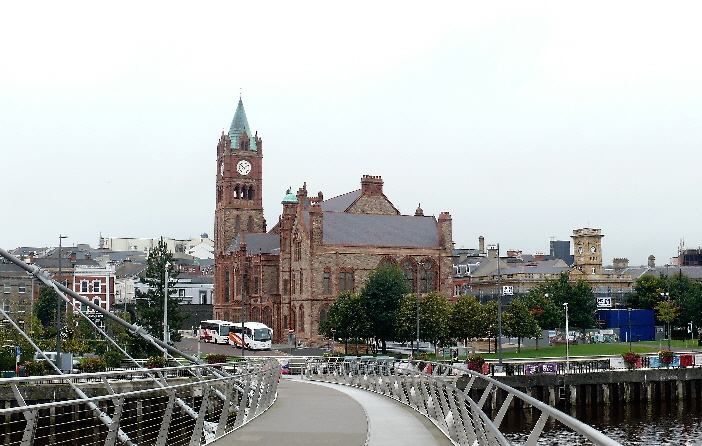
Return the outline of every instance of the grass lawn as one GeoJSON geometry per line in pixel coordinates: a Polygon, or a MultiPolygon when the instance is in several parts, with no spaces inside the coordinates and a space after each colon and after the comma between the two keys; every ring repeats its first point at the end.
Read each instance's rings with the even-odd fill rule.
{"type": "MultiPolygon", "coordinates": [[[[614,344],[578,344],[569,346],[569,357],[582,356],[605,355],[617,355],[629,351],[629,343],[616,343],[614,344]]],[[[522,348],[520,354],[514,350],[503,350],[503,358],[527,358],[550,357],[566,357],[566,345],[559,346],[541,347],[538,350],[533,348],[526,349],[522,348]]],[[[658,343],[652,344],[636,343],[632,343],[632,351],[639,353],[654,353],[658,351],[659,347],[658,343]]],[[[480,354],[487,359],[497,359],[497,353],[480,354]]]]}

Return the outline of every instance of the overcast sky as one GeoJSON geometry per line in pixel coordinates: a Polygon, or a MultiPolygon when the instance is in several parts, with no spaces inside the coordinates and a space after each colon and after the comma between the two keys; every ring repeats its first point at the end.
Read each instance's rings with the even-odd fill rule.
{"type": "Polygon", "coordinates": [[[681,239],[690,248],[702,243],[702,208],[699,204],[702,127],[702,7],[696,2],[441,2],[432,4],[404,2],[190,2],[63,2],[11,2],[4,5],[0,26],[0,149],[3,183],[0,222],[0,247],[57,246],[59,234],[67,235],[66,246],[85,242],[97,248],[99,236],[187,238],[213,232],[217,140],[229,127],[241,92],[251,129],[263,138],[265,215],[269,228],[277,222],[285,192],[306,182],[310,196],[322,190],[326,199],[359,188],[362,174],[383,176],[386,195],[403,214],[413,214],[419,202],[427,215],[451,212],[455,247],[477,247],[478,238],[526,253],[548,252],[550,239],[569,240],[574,228],[602,228],[604,263],[623,256],[636,266],[653,254],[660,266],[676,255],[681,239]]]}

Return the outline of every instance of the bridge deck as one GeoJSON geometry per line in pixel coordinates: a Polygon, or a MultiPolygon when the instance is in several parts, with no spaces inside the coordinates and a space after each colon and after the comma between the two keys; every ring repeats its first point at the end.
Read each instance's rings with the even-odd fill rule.
{"type": "Polygon", "coordinates": [[[367,391],[346,386],[305,381],[294,378],[283,378],[278,388],[278,399],[268,411],[236,431],[214,442],[214,446],[232,446],[248,444],[292,444],[319,445],[342,444],[349,446],[421,445],[425,446],[432,445],[447,446],[453,444],[427,418],[408,407],[383,396],[367,391]]]}

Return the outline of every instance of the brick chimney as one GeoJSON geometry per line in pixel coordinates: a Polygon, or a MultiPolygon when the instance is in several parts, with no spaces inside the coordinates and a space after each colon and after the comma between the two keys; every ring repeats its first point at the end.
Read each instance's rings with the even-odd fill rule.
{"type": "Polygon", "coordinates": [[[383,181],[381,176],[364,175],[361,180],[361,188],[362,194],[369,196],[383,196],[383,181]]]}

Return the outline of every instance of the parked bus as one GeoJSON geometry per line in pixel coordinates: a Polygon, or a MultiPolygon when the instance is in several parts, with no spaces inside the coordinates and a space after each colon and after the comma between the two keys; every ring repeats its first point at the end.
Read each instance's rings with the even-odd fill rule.
{"type": "MultiPolygon", "coordinates": [[[[252,350],[271,350],[272,329],[260,322],[244,322],[244,342],[245,348],[252,350]]],[[[241,323],[232,323],[231,330],[229,336],[231,345],[241,347],[241,323]]]]}
{"type": "Polygon", "coordinates": [[[201,321],[198,333],[199,340],[207,342],[212,342],[216,344],[230,344],[230,332],[233,324],[231,322],[220,320],[204,320],[206,321],[201,321]]]}

